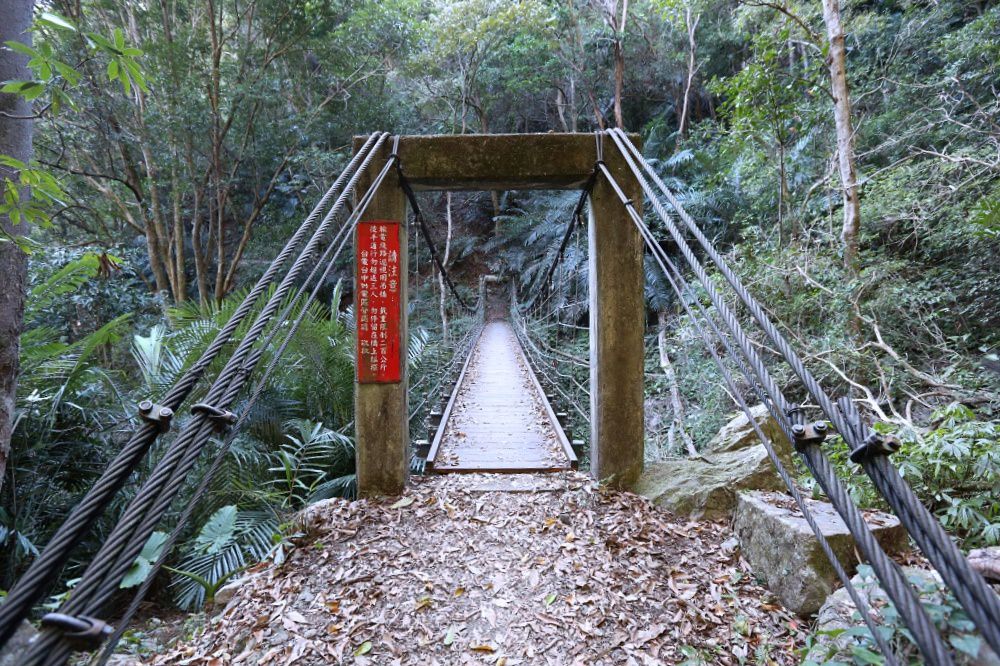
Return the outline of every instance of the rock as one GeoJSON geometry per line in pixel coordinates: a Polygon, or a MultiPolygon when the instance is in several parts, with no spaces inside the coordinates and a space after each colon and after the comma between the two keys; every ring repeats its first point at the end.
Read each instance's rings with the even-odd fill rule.
{"type": "Polygon", "coordinates": [[[736,504],[737,491],[759,489],[779,490],[784,487],[762,445],[758,444],[740,449],[709,454],[699,458],[677,458],[649,464],[633,488],[635,492],[652,500],[655,504],[692,519],[720,520],[729,518],[736,504]]]}
{"type": "MultiPolygon", "coordinates": [[[[750,491],[740,493],[734,517],[734,531],[739,539],[742,555],[786,609],[804,616],[816,613],[838,583],[834,570],[821,549],[818,541],[791,497],[781,493],[750,491]]],[[[854,539],[830,503],[807,499],[813,517],[850,575],[856,568],[854,539]]],[[[868,511],[865,516],[871,530],[886,552],[893,553],[906,549],[908,542],[907,533],[894,516],[880,512],[868,511]]]]}
{"type": "MultiPolygon", "coordinates": [[[[844,587],[840,588],[827,598],[818,612],[814,634],[814,644],[806,656],[805,662],[820,664],[833,660],[850,662],[849,648],[853,639],[842,634],[831,636],[831,632],[837,632],[863,626],[862,620],[856,614],[856,607],[844,587]]],[[[918,589],[934,591],[922,595],[925,601],[941,604],[942,598],[940,591],[942,585],[940,576],[936,571],[910,567],[902,567],[903,574],[910,580],[918,583],[918,589]]],[[[873,576],[867,577],[857,574],[850,581],[871,608],[882,608],[888,601],[888,597],[873,576]]],[[[1000,666],[1000,660],[985,642],[981,640],[976,657],[963,654],[956,654],[956,664],[964,666],[1000,666]]],[[[876,609],[875,619],[878,625],[885,624],[876,609]]]]}
{"type": "Polygon", "coordinates": [[[984,577],[987,581],[995,583],[1000,582],[1000,547],[983,548],[971,550],[968,555],[968,561],[970,566],[984,577]]]}
{"type": "Polygon", "coordinates": [[[732,557],[739,549],[739,541],[735,536],[731,536],[720,545],[720,552],[727,557],[732,557]]]}
{"type": "MultiPolygon", "coordinates": [[[[649,464],[632,490],[675,513],[695,519],[719,520],[729,518],[735,508],[737,492],[743,490],[780,490],[785,488],[767,455],[766,449],[759,442],[750,420],[741,412],[720,429],[704,448],[700,456],[692,458],[675,458],[649,464]]],[[[766,436],[771,440],[780,459],[787,465],[791,465],[792,447],[764,405],[760,404],[751,408],[750,412],[766,436]]]]}
{"type": "MultiPolygon", "coordinates": [[[[703,448],[703,452],[707,454],[735,451],[761,444],[755,431],[745,413],[741,411],[721,429],[703,448]]],[[[760,427],[762,431],[772,442],[779,456],[786,464],[790,463],[792,455],[792,447],[789,441],[768,411],[767,407],[761,403],[750,408],[751,414],[760,427]]]]}
{"type": "Polygon", "coordinates": [[[27,649],[38,634],[37,630],[31,623],[23,619],[21,624],[17,630],[7,643],[0,647],[0,666],[16,666],[22,662],[21,657],[23,651],[27,649]]]}
{"type": "Polygon", "coordinates": [[[228,583],[217,591],[214,598],[214,603],[216,608],[225,607],[242,587],[246,585],[249,577],[245,576],[228,583]]]}

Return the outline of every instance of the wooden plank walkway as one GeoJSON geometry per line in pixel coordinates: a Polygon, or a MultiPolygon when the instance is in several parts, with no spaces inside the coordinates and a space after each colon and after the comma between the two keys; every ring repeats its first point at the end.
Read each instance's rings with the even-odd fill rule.
{"type": "Polygon", "coordinates": [[[571,469],[577,460],[529,366],[514,332],[507,321],[494,321],[486,325],[472,351],[446,410],[428,456],[428,470],[437,473],[476,472],[553,472],[571,469]]]}

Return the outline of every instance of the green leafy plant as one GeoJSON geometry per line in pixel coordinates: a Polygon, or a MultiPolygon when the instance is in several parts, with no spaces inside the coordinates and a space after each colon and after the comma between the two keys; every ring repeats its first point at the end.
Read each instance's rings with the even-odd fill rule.
{"type": "Polygon", "coordinates": [[[150,537],[140,553],[120,584],[120,588],[129,588],[137,586],[145,581],[151,572],[154,563],[159,559],[168,538],[168,534],[156,530],[150,537]]]}
{"type": "MultiPolygon", "coordinates": [[[[982,642],[976,628],[948,588],[938,579],[929,574],[912,573],[907,577],[918,593],[921,605],[955,651],[957,658],[956,663],[965,664],[977,658],[982,642]]],[[[862,619],[855,610],[851,619],[859,626],[817,632],[810,636],[802,653],[808,656],[802,666],[880,665],[886,663],[869,629],[861,624],[862,619]]],[[[878,586],[873,571],[869,565],[860,565],[858,569],[857,589],[876,607],[881,622],[877,629],[903,663],[915,666],[924,663],[911,634],[895,607],[878,586]]]]}
{"type": "Polygon", "coordinates": [[[167,567],[174,575],[173,585],[176,591],[177,604],[182,608],[193,609],[213,601],[215,593],[231,578],[255,562],[263,560],[272,548],[272,536],[277,530],[277,523],[270,515],[257,512],[240,512],[235,505],[226,505],[215,511],[206,521],[191,542],[187,545],[185,554],[177,567],[167,567]]]}
{"type": "MultiPolygon", "coordinates": [[[[902,445],[893,458],[901,474],[928,508],[934,513],[948,531],[958,536],[963,547],[970,548],[1000,544],[1000,421],[978,419],[970,407],[957,403],[951,403],[934,411],[930,417],[935,426],[926,433],[902,430],[888,424],[876,423],[874,427],[879,432],[896,434],[902,445]]],[[[832,458],[840,469],[853,498],[863,507],[888,508],[862,471],[847,459],[846,447],[841,444],[833,450],[832,458]]]]}

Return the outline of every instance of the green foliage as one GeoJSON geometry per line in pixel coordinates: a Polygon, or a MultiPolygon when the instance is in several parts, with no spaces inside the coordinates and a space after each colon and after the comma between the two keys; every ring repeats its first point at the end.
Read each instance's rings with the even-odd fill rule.
{"type": "Polygon", "coordinates": [[[1000,199],[984,199],[978,203],[975,209],[973,209],[971,221],[978,229],[980,233],[987,237],[992,238],[1000,237],[1000,199]]]}
{"type": "Polygon", "coordinates": [[[178,606],[185,609],[195,609],[213,602],[215,593],[229,580],[247,567],[247,556],[252,557],[256,561],[262,560],[270,550],[271,535],[278,528],[271,518],[253,513],[240,513],[236,506],[228,505],[220,508],[208,518],[191,542],[186,554],[181,560],[177,568],[167,567],[175,575],[173,582],[178,606]]]}
{"type": "MultiPolygon", "coordinates": [[[[57,179],[48,171],[38,167],[36,162],[30,166],[21,161],[5,155],[0,155],[0,168],[6,174],[13,174],[3,176],[2,202],[0,202],[0,216],[6,216],[13,225],[23,224],[46,226],[50,224],[49,207],[60,202],[66,197],[57,179]],[[24,196],[25,191],[30,194],[24,196]]],[[[26,251],[30,249],[30,242],[19,236],[15,238],[4,232],[0,236],[0,242],[16,242],[26,251]]]]}
{"type": "MultiPolygon", "coordinates": [[[[958,403],[951,403],[935,411],[931,416],[934,426],[927,432],[900,429],[889,424],[876,424],[876,430],[885,433],[893,432],[902,442],[901,450],[892,457],[902,475],[924,503],[938,518],[948,531],[957,536],[964,548],[1000,545],[1000,422],[994,420],[979,420],[971,409],[958,403]]],[[[838,438],[838,446],[832,458],[841,471],[852,497],[863,507],[888,508],[860,469],[848,460],[846,448],[838,438]]]]}
{"type": "MultiPolygon", "coordinates": [[[[46,111],[56,114],[65,106],[76,108],[75,103],[68,91],[81,84],[84,76],[77,68],[60,59],[53,35],[65,33],[79,34],[77,26],[64,17],[49,11],[39,13],[32,28],[37,44],[33,46],[12,40],[4,42],[7,48],[29,58],[27,65],[36,78],[28,80],[14,80],[2,82],[0,92],[17,95],[30,103],[45,103],[40,115],[46,111]]],[[[51,170],[35,162],[28,164],[6,155],[0,155],[0,167],[4,173],[0,201],[0,217],[7,216],[13,225],[25,223],[47,228],[51,225],[51,210],[55,205],[63,206],[67,196],[61,183],[51,170]]],[[[138,58],[143,55],[142,50],[127,45],[122,28],[115,28],[111,39],[93,32],[81,36],[91,57],[100,56],[107,60],[107,81],[120,83],[127,96],[135,86],[148,93],[148,88],[138,58]]],[[[15,242],[27,253],[31,245],[24,235],[14,235],[0,228],[0,242],[15,242]]]]}
{"type": "Polygon", "coordinates": [[[270,455],[271,465],[268,470],[273,476],[267,481],[266,492],[273,493],[279,508],[296,509],[316,500],[349,494],[355,478],[349,473],[331,478],[327,470],[348,470],[353,468],[355,450],[351,439],[343,434],[324,428],[322,424],[299,420],[290,424],[292,432],[286,435],[288,441],[270,455]]]}
{"type": "MultiPolygon", "coordinates": [[[[908,577],[918,594],[922,607],[954,650],[957,664],[975,663],[982,643],[981,636],[952,593],[937,579],[911,573],[908,577]]],[[[882,665],[886,662],[868,628],[864,625],[858,612],[854,611],[852,619],[858,625],[850,628],[822,631],[812,635],[802,653],[811,655],[809,659],[803,661],[803,666],[819,666],[882,665]]],[[[877,580],[870,565],[859,565],[858,572],[861,582],[855,585],[863,597],[878,598],[879,633],[892,647],[900,662],[915,666],[924,662],[909,630],[895,607],[877,587],[877,580]]]]}
{"type": "Polygon", "coordinates": [[[124,589],[137,586],[144,582],[152,571],[153,565],[160,557],[169,535],[163,532],[153,532],[122,581],[120,587],[124,589]]]}

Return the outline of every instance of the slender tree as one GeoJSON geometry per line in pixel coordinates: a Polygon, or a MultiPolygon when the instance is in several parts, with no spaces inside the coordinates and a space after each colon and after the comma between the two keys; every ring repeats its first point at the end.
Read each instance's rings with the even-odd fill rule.
{"type": "Polygon", "coordinates": [[[701,18],[701,14],[694,14],[690,4],[686,3],[684,9],[684,18],[686,31],[688,39],[688,62],[684,93],[679,122],[677,142],[678,146],[686,136],[690,119],[690,100],[693,83],[698,67],[696,58],[697,48],[696,31],[701,18]]]}
{"type": "Polygon", "coordinates": [[[851,105],[846,73],[846,60],[845,37],[841,20],[840,0],[823,0],[823,13],[829,44],[828,62],[831,76],[831,91],[833,96],[839,170],[842,184],[844,209],[841,236],[844,247],[844,264],[851,273],[856,274],[858,270],[858,248],[861,217],[859,190],[856,176],[854,135],[851,117],[851,105]]]}
{"type": "MultiPolygon", "coordinates": [[[[0,222],[5,237],[0,240],[0,339],[0,488],[3,484],[14,422],[15,400],[19,368],[20,336],[22,329],[27,277],[27,254],[13,239],[26,233],[26,223],[22,220],[15,225],[7,215],[1,215],[0,222]]],[[[22,96],[11,94],[0,94],[0,153],[27,164],[31,157],[33,124],[31,106],[22,96]]],[[[4,0],[0,5],[0,45],[12,40],[29,44],[34,0],[4,0]]],[[[28,79],[27,57],[5,46],[0,46],[0,81],[28,79]]],[[[0,167],[5,188],[14,186],[19,178],[7,167],[0,167]]]]}
{"type": "Polygon", "coordinates": [[[624,40],[628,15],[628,0],[622,0],[619,13],[619,0],[597,0],[597,5],[601,11],[605,22],[613,34],[614,92],[613,104],[615,125],[620,128],[624,128],[622,105],[625,63],[624,52],[624,40]]]}

